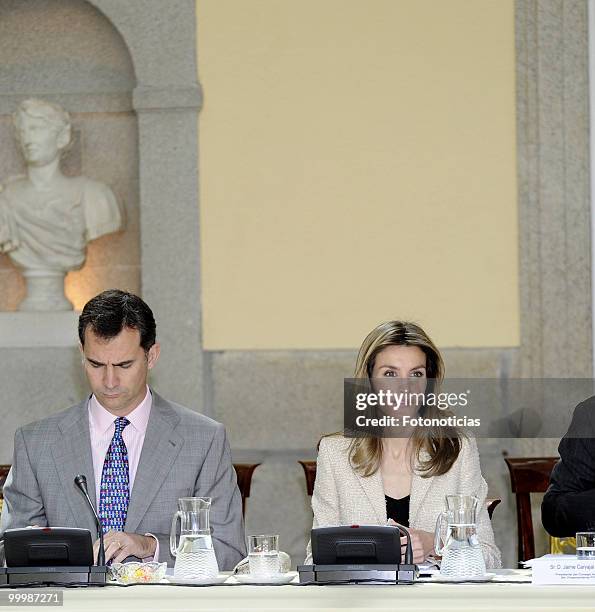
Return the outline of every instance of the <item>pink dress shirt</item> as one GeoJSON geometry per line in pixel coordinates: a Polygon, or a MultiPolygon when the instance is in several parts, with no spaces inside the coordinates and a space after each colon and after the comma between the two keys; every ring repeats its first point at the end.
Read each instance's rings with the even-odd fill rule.
{"type": "MultiPolygon", "coordinates": [[[[93,394],[88,402],[89,418],[89,427],[95,483],[96,503],[99,507],[101,481],[104,462],[106,454],[114,434],[116,417],[104,408],[93,394]]],[[[123,430],[122,437],[127,447],[129,467],[129,487],[132,492],[152,405],[152,396],[147,386],[146,395],[140,404],[126,417],[130,422],[123,430]]],[[[154,559],[158,560],[159,546],[157,538],[155,538],[157,544],[154,559]]],[[[152,558],[142,560],[154,560],[152,558]]]]}

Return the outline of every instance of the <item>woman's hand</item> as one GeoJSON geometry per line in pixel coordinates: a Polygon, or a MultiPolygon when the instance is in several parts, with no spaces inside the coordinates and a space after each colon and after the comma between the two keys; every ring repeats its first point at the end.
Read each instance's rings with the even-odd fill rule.
{"type": "MultiPolygon", "coordinates": [[[[388,524],[390,525],[399,526],[407,529],[410,535],[413,554],[413,563],[421,563],[429,556],[434,553],[434,534],[426,531],[409,528],[399,525],[391,519],[389,519],[388,524]]],[[[403,535],[401,538],[401,558],[404,559],[407,545],[407,538],[403,535]]]]}
{"type": "MultiPolygon", "coordinates": [[[[421,563],[434,552],[434,534],[421,530],[409,529],[413,553],[413,564],[421,563]]],[[[403,536],[401,539],[401,554],[403,560],[406,550],[407,538],[403,536]]]]}

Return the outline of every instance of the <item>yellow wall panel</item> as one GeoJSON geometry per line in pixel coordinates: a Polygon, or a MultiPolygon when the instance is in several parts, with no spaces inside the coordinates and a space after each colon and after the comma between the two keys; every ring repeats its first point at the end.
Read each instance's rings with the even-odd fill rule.
{"type": "Polygon", "coordinates": [[[197,0],[199,77],[206,97],[199,121],[204,339],[206,349],[355,348],[370,328],[383,319],[399,317],[421,321],[441,346],[516,346],[519,342],[513,0],[197,0]]]}

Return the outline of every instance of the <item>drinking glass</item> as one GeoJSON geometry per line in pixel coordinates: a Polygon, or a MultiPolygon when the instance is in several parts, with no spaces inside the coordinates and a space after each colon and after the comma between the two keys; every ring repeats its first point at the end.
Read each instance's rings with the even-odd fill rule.
{"type": "Polygon", "coordinates": [[[587,559],[585,558],[595,559],[595,532],[576,532],[576,552],[577,558],[587,559]]]}
{"type": "Polygon", "coordinates": [[[278,574],[280,570],[279,559],[279,547],[278,543],[279,539],[279,535],[248,535],[248,550],[250,574],[262,577],[271,577],[278,574]]]}

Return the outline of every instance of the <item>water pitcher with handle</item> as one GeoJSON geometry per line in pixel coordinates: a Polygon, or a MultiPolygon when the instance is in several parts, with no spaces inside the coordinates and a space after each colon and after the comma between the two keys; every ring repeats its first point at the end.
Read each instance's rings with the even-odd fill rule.
{"type": "Polygon", "coordinates": [[[476,518],[479,501],[477,497],[466,495],[446,495],[446,509],[438,517],[435,534],[435,554],[442,556],[440,574],[449,577],[477,577],[484,576],[486,572],[485,562],[477,535],[476,518]]]}
{"type": "Polygon", "coordinates": [[[170,537],[170,547],[171,553],[176,559],[174,569],[174,578],[179,578],[187,580],[207,580],[215,578],[218,574],[218,567],[212,541],[209,518],[211,503],[211,498],[190,497],[178,499],[179,510],[173,515],[170,537]],[[180,522],[180,537],[178,542],[176,537],[178,518],[180,522]]]}

